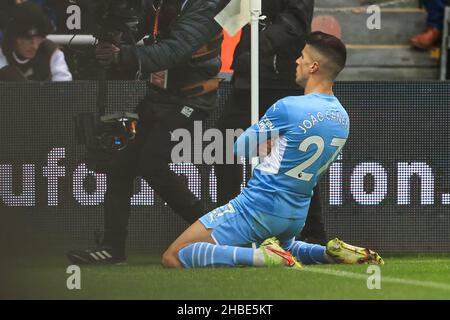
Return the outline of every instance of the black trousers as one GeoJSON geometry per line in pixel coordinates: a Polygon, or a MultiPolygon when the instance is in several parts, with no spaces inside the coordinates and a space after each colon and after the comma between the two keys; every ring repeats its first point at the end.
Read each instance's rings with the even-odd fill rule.
{"type": "Polygon", "coordinates": [[[107,190],[105,195],[104,214],[104,226],[105,230],[103,244],[113,247],[118,255],[124,255],[128,224],[131,208],[130,199],[133,195],[135,178],[139,176],[145,179],[155,192],[178,214],[188,223],[192,223],[205,213],[201,203],[187,187],[184,180],[168,168],[171,161],[171,152],[174,145],[179,142],[171,142],[171,132],[182,127],[193,133],[194,121],[200,121],[208,117],[208,112],[194,108],[189,117],[182,113],[183,105],[155,102],[145,98],[137,108],[140,117],[137,136],[134,143],[121,152],[117,154],[107,175],[107,190]]]}
{"type": "MultiPolygon", "coordinates": [[[[227,129],[247,129],[251,124],[251,95],[249,90],[235,88],[232,93],[225,106],[224,112],[217,122],[217,128],[223,132],[227,129]]],[[[242,180],[242,165],[238,164],[228,165],[215,165],[215,171],[217,176],[218,198],[218,205],[224,205],[240,193],[240,187],[242,180]]],[[[312,241],[324,244],[326,236],[324,228],[319,186],[314,189],[314,195],[311,202],[305,226],[301,234],[300,238],[304,240],[313,239],[312,241]]],[[[261,88],[259,95],[259,103],[260,117],[278,100],[287,96],[298,95],[304,94],[302,89],[267,89],[261,88]]],[[[229,152],[233,152],[233,150],[224,150],[224,155],[229,152]]]]}

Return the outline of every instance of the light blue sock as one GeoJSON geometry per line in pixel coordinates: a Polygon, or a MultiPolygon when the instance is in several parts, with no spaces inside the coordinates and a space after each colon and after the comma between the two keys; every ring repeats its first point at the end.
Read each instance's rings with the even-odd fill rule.
{"type": "Polygon", "coordinates": [[[254,249],[228,246],[215,245],[208,243],[194,243],[180,250],[178,254],[179,259],[185,268],[217,267],[221,267],[225,266],[230,267],[241,265],[253,266],[253,261],[254,249]]]}
{"type": "Polygon", "coordinates": [[[311,264],[316,264],[331,263],[332,261],[326,253],[326,248],[327,247],[315,244],[311,244],[304,242],[298,241],[294,241],[292,245],[289,249],[292,255],[298,259],[301,263],[306,265],[311,264]]]}

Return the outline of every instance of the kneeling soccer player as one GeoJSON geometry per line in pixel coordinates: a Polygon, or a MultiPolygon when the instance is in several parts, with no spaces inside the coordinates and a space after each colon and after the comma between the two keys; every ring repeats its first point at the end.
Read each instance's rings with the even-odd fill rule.
{"type": "Polygon", "coordinates": [[[327,246],[313,245],[294,240],[303,228],[314,188],[319,178],[329,167],[339,154],[349,135],[349,119],[347,113],[334,94],[332,88],[335,79],[345,66],[346,58],[346,46],[336,37],[320,32],[313,32],[307,39],[305,47],[297,61],[296,82],[305,88],[305,95],[284,98],[275,103],[262,118],[259,123],[252,126],[241,135],[235,145],[236,156],[251,157],[255,155],[257,146],[270,138],[273,143],[271,152],[255,170],[254,175],[242,193],[226,205],[209,212],[197,221],[175,240],[163,255],[162,263],[165,267],[192,268],[222,266],[284,266],[301,268],[299,261],[304,264],[323,263],[369,263],[382,264],[383,260],[373,251],[348,245],[337,239],[330,241],[327,246]],[[249,248],[252,243],[259,245],[258,249],[249,248]]]}

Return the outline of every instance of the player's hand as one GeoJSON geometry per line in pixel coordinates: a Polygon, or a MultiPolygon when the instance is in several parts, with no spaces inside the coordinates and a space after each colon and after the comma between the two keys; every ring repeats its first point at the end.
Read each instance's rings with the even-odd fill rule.
{"type": "Polygon", "coordinates": [[[271,151],[273,144],[273,142],[270,138],[259,145],[258,150],[259,157],[264,157],[268,156],[271,152],[271,151]]]}
{"type": "Polygon", "coordinates": [[[111,43],[103,42],[99,42],[95,49],[95,56],[100,65],[105,66],[109,66],[113,64],[118,64],[120,61],[120,48],[115,45],[111,43]]]}

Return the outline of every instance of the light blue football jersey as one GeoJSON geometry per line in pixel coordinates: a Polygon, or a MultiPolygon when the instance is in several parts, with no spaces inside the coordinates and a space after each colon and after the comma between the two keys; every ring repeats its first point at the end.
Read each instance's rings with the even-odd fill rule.
{"type": "Polygon", "coordinates": [[[242,206],[252,206],[251,212],[264,212],[268,214],[290,218],[306,218],[307,213],[313,190],[319,179],[326,171],[339,154],[348,137],[350,124],[348,115],[336,96],[314,93],[301,96],[293,96],[284,98],[275,103],[266,113],[259,122],[246,130],[239,138],[235,146],[235,151],[238,156],[254,157],[254,150],[248,144],[258,135],[258,144],[265,140],[264,134],[273,140],[271,152],[256,168],[248,185],[235,200],[242,206]]]}

